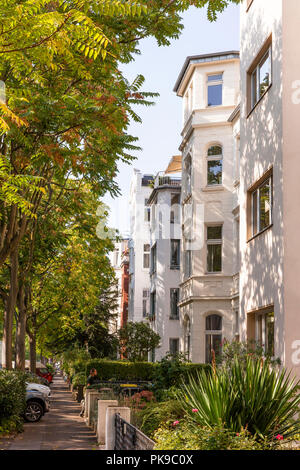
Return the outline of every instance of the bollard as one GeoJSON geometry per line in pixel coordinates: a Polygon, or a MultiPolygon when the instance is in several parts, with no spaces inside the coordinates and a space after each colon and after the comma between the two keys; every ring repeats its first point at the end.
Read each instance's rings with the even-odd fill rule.
{"type": "Polygon", "coordinates": [[[106,446],[106,450],[114,450],[115,446],[115,417],[117,413],[125,420],[130,423],[130,408],[126,407],[108,407],[106,411],[106,440],[105,444],[106,446]]]}
{"type": "Polygon", "coordinates": [[[100,400],[102,399],[98,400],[98,412],[97,433],[97,440],[99,444],[105,444],[106,440],[105,438],[106,434],[106,412],[108,407],[117,407],[118,405],[118,401],[116,400],[100,400]]]}

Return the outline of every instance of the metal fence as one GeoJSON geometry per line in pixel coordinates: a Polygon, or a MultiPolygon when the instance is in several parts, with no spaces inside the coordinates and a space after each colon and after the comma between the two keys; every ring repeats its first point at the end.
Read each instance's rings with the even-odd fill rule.
{"type": "Polygon", "coordinates": [[[115,450],[152,450],[155,443],[138,429],[120,417],[120,415],[116,413],[115,424],[115,450]]]}

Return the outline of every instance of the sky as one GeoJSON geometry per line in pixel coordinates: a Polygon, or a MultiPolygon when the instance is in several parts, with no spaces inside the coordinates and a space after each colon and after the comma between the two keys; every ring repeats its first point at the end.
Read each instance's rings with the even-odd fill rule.
{"type": "Polygon", "coordinates": [[[182,99],[173,92],[174,85],[187,56],[233,50],[239,50],[239,6],[230,5],[214,24],[207,20],[205,9],[198,9],[191,7],[183,16],[184,29],[179,39],[172,41],[169,47],[159,47],[154,39],[144,39],[140,44],[141,55],[136,56],[135,61],[121,67],[127,79],[132,82],[138,74],[142,74],[146,79],[143,87],[144,91],[158,92],[160,96],[155,99],[155,105],[151,107],[138,107],[136,110],[142,119],[142,124],[131,123],[128,133],[139,138],[138,145],[143,149],[133,155],[138,158],[130,165],[119,162],[119,172],[116,179],[122,195],[114,200],[108,195],[102,200],[110,207],[109,226],[118,229],[123,236],[128,235],[129,227],[129,209],[128,205],[130,182],[134,168],[140,169],[143,173],[152,174],[165,170],[171,157],[180,154],[178,148],[181,142],[182,118],[182,99]]]}

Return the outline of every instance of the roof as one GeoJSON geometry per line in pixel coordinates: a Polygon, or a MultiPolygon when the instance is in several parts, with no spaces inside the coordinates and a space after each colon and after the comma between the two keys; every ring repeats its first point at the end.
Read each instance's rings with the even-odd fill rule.
{"type": "Polygon", "coordinates": [[[224,51],[226,52],[221,52],[201,55],[189,56],[186,59],[175,84],[173,91],[177,92],[186,74],[188,68],[190,64],[197,64],[210,62],[214,62],[226,60],[238,59],[240,55],[239,51],[224,51]]]}
{"type": "Polygon", "coordinates": [[[165,174],[178,173],[182,171],[182,159],[181,155],[177,155],[172,157],[165,171],[165,174]]]}

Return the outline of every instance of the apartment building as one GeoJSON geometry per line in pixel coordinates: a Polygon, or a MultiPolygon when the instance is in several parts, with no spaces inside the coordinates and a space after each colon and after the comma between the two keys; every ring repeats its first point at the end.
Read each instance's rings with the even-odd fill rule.
{"type": "Polygon", "coordinates": [[[129,254],[129,292],[128,315],[128,321],[135,322],[146,321],[150,311],[150,279],[149,275],[150,263],[150,208],[148,204],[148,200],[152,190],[153,175],[143,175],[139,170],[135,169],[134,170],[130,186],[130,197],[129,201],[130,213],[130,225],[129,254]]]}
{"type": "Polygon", "coordinates": [[[238,261],[234,256],[234,249],[236,245],[235,232],[238,228],[239,215],[238,210],[238,172],[236,163],[239,133],[237,120],[240,88],[240,74],[239,51],[225,52],[187,57],[174,88],[178,96],[183,98],[183,121],[182,142],[180,148],[182,155],[182,192],[181,196],[183,232],[181,250],[182,255],[180,293],[180,319],[182,327],[182,335],[180,349],[194,362],[210,362],[212,350],[218,351],[224,338],[231,339],[237,334],[238,308],[238,292],[234,292],[234,277],[238,277],[238,261]]]}
{"type": "Polygon", "coordinates": [[[117,298],[116,318],[111,323],[110,328],[112,332],[119,330],[126,323],[128,316],[128,294],[129,262],[128,243],[128,239],[124,238],[124,239],[114,243],[114,250],[110,254],[110,263],[114,270],[117,282],[118,300],[117,298]]]}
{"type": "Polygon", "coordinates": [[[300,138],[299,126],[300,118],[300,77],[299,30],[300,2],[296,0],[246,0],[241,7],[241,92],[240,141],[241,145],[240,176],[240,246],[241,255],[240,288],[241,338],[259,340],[268,352],[277,357],[300,378],[300,316],[299,311],[300,297],[299,215],[300,188],[299,181],[300,161],[298,153],[300,138]]]}
{"type": "Polygon", "coordinates": [[[181,332],[178,304],[179,300],[180,266],[181,222],[181,208],[180,204],[181,182],[181,156],[174,156],[165,172],[159,172],[154,179],[154,188],[150,195],[148,202],[151,209],[150,240],[150,311],[149,320],[151,328],[161,336],[160,346],[151,354],[150,360],[160,360],[169,353],[174,354],[179,353],[181,332]]]}

